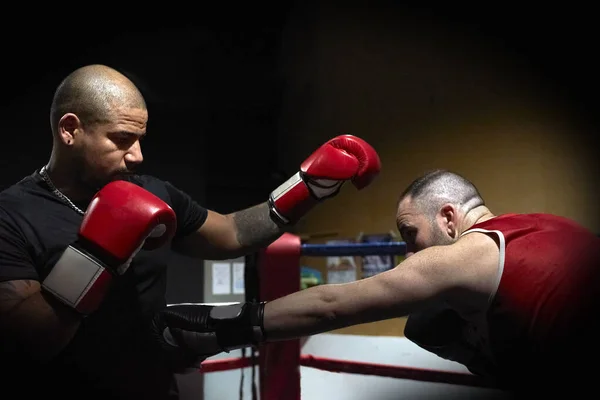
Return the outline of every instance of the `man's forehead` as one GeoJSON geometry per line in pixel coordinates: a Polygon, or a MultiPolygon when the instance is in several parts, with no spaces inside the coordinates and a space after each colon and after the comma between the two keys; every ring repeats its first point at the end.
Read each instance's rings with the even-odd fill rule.
{"type": "Polygon", "coordinates": [[[405,197],[398,203],[396,215],[398,217],[402,215],[407,215],[414,214],[415,212],[413,202],[411,198],[409,197],[405,197]]]}
{"type": "Polygon", "coordinates": [[[113,113],[117,116],[122,118],[126,118],[147,119],[148,117],[148,110],[143,108],[126,106],[122,106],[113,108],[113,113]]]}
{"type": "Polygon", "coordinates": [[[408,198],[408,197],[403,199],[399,202],[396,215],[396,222],[399,228],[412,226],[416,224],[420,218],[420,214],[416,208],[412,199],[408,198]]]}
{"type": "Polygon", "coordinates": [[[147,110],[142,109],[138,108],[123,108],[116,110],[113,115],[110,124],[115,130],[124,129],[127,127],[138,129],[146,129],[148,120],[148,114],[147,110]]]}

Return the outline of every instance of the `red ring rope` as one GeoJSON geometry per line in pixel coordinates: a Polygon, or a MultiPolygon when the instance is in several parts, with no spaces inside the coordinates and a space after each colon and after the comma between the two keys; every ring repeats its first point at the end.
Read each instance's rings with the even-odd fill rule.
{"type": "Polygon", "coordinates": [[[466,373],[424,369],[420,368],[402,367],[397,366],[332,359],[312,356],[313,355],[301,355],[300,361],[300,365],[333,372],[381,376],[422,381],[454,384],[488,388],[497,388],[497,386],[480,377],[466,373]]]}
{"type": "Polygon", "coordinates": [[[250,358],[226,358],[228,359],[207,360],[202,363],[199,372],[203,373],[218,372],[249,367],[258,363],[258,361],[250,358]]]}
{"type": "MultiPolygon", "coordinates": [[[[481,377],[465,373],[407,367],[401,367],[390,365],[360,362],[356,361],[339,360],[328,358],[318,357],[311,355],[301,355],[299,365],[331,372],[342,373],[369,375],[430,382],[444,383],[486,388],[498,388],[497,386],[481,377]]],[[[208,360],[203,362],[199,372],[204,373],[217,372],[249,367],[258,363],[250,358],[226,358],[228,359],[208,360]]]]}

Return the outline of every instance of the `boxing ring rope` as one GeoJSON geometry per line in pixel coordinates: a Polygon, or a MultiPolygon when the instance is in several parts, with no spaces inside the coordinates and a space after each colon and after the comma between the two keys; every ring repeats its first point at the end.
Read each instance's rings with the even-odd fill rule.
{"type": "Polygon", "coordinates": [[[410,367],[400,367],[393,365],[380,364],[316,357],[312,355],[301,355],[301,366],[309,367],[332,372],[380,376],[401,379],[406,379],[429,382],[444,383],[462,385],[485,388],[496,388],[496,385],[481,378],[473,375],[462,373],[410,367]]]}
{"type": "MultiPolygon", "coordinates": [[[[207,373],[249,367],[259,364],[259,387],[261,400],[301,400],[300,379],[300,366],[313,368],[331,372],[368,375],[487,388],[497,388],[494,384],[474,375],[464,373],[332,359],[301,354],[300,339],[269,343],[259,346],[258,360],[247,357],[204,361],[200,372],[207,373]]],[[[300,237],[287,233],[252,258],[247,258],[246,269],[256,268],[258,276],[258,297],[263,301],[271,301],[300,290],[300,256],[324,257],[329,256],[400,255],[405,255],[406,247],[404,242],[359,243],[343,244],[302,244],[300,237]]]]}
{"type": "MultiPolygon", "coordinates": [[[[343,360],[339,360],[304,354],[300,356],[300,366],[304,366],[331,372],[381,376],[402,379],[407,379],[421,381],[464,385],[485,388],[496,388],[497,386],[492,383],[473,375],[463,373],[408,367],[401,367],[390,365],[343,360]]],[[[215,360],[208,360],[202,363],[202,373],[218,372],[239,369],[257,365],[258,362],[246,356],[241,358],[230,358],[215,360]]]]}
{"type": "Polygon", "coordinates": [[[251,358],[247,357],[242,357],[238,358],[229,358],[213,360],[207,360],[201,363],[201,372],[204,373],[218,372],[231,370],[244,368],[253,366],[257,365],[257,361],[251,358]]]}
{"type": "Polygon", "coordinates": [[[375,242],[371,243],[360,243],[338,244],[301,244],[301,254],[304,256],[326,257],[327,256],[354,256],[377,255],[404,255],[406,251],[406,246],[404,242],[375,242]]]}

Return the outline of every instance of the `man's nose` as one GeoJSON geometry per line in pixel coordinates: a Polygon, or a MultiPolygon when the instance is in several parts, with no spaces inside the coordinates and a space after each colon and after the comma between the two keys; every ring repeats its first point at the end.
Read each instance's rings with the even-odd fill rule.
{"type": "Polygon", "coordinates": [[[137,140],[129,149],[126,155],[125,156],[125,161],[129,163],[135,164],[139,164],[143,162],[143,157],[140,144],[137,140]]]}

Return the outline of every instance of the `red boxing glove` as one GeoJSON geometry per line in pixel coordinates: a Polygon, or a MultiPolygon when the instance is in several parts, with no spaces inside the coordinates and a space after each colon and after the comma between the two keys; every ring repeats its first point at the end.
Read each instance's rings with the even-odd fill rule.
{"type": "Polygon", "coordinates": [[[353,135],[341,135],[330,140],[320,147],[301,164],[300,171],[290,178],[271,193],[269,200],[272,215],[283,225],[294,224],[320,201],[337,195],[344,182],[350,180],[358,190],[362,189],[370,184],[380,171],[381,163],[379,156],[372,146],[363,140],[353,135]]]}
{"type": "Polygon", "coordinates": [[[172,238],[176,229],[176,215],[169,205],[156,196],[137,185],[124,181],[116,181],[108,184],[96,194],[87,209],[78,233],[78,239],[65,250],[42,283],[42,287],[66,304],[83,314],[90,314],[98,308],[109,288],[113,275],[123,274],[129,266],[132,259],[142,247],[152,249],[162,245],[172,238]]]}

